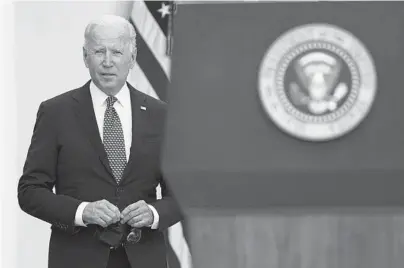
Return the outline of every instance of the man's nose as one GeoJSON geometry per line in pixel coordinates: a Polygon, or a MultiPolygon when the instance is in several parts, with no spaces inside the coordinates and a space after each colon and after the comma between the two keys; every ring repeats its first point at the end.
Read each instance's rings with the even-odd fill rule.
{"type": "Polygon", "coordinates": [[[112,67],[113,63],[111,52],[107,51],[106,52],[104,55],[103,66],[106,67],[112,67]]]}

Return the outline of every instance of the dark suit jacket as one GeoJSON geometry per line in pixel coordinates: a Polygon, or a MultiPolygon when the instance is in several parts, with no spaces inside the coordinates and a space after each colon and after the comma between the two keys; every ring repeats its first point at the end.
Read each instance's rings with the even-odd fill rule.
{"type": "Polygon", "coordinates": [[[96,226],[80,227],[74,226],[75,211],[82,201],[95,201],[105,199],[118,206],[121,211],[130,204],[140,200],[144,200],[155,207],[160,217],[158,230],[144,228],[140,243],[125,246],[129,260],[134,268],[149,267],[166,267],[166,251],[163,230],[181,220],[181,214],[177,205],[160,172],[160,152],[166,107],[165,103],[139,92],[129,85],[132,107],[132,143],[130,157],[122,179],[119,185],[114,180],[98,130],[89,89],[90,80],[83,87],[73,90],[41,103],[39,108],[32,138],[22,176],[18,185],[18,198],[20,206],[26,213],[52,224],[52,230],[49,247],[49,268],[97,268],[106,267],[110,251],[109,246],[99,241],[95,234],[96,226]],[[163,199],[156,201],[155,187],[161,183],[163,199]],[[51,192],[55,185],[56,194],[51,192]],[[145,106],[147,110],[142,110],[140,106],[145,106]]]}

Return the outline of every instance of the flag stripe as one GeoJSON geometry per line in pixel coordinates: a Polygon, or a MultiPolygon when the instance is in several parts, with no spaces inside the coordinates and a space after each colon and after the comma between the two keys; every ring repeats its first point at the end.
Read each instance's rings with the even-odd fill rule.
{"type": "Polygon", "coordinates": [[[140,67],[138,63],[137,62],[132,70],[131,75],[127,78],[129,78],[129,82],[138,90],[157,99],[160,99],[151,85],[147,77],[144,73],[142,69],[140,67]]]}
{"type": "Polygon", "coordinates": [[[177,256],[172,246],[172,240],[171,242],[169,233],[171,232],[171,227],[167,230],[169,231],[164,232],[164,235],[166,243],[167,251],[167,264],[168,268],[185,268],[184,265],[181,265],[179,256],[177,256]]]}
{"type": "Polygon", "coordinates": [[[181,222],[179,222],[169,228],[169,240],[173,250],[181,263],[181,268],[190,268],[192,267],[190,251],[189,250],[188,245],[184,238],[183,230],[181,222]]]}
{"type": "Polygon", "coordinates": [[[166,37],[167,35],[167,25],[164,21],[159,19],[161,17],[161,13],[156,10],[159,10],[161,7],[161,2],[159,1],[147,1],[143,2],[145,3],[151,14],[160,27],[166,37]]]}
{"type": "MultiPolygon", "coordinates": [[[[168,79],[160,64],[156,60],[156,59],[144,41],[142,36],[138,36],[137,41],[138,53],[137,58],[137,62],[144,73],[147,74],[148,81],[149,81],[160,100],[166,101],[166,88],[168,84],[168,79]]],[[[136,29],[137,30],[136,26],[134,25],[136,29]]]]}
{"type": "Polygon", "coordinates": [[[144,42],[149,48],[152,53],[161,66],[165,73],[168,78],[170,77],[170,57],[168,57],[166,53],[166,49],[167,37],[161,29],[159,25],[151,13],[144,1],[135,1],[134,4],[131,19],[132,23],[135,27],[140,36],[142,36],[144,42]]]}
{"type": "Polygon", "coordinates": [[[189,228],[186,220],[182,220],[184,221],[181,221],[182,231],[182,235],[184,239],[184,243],[187,244],[187,247],[188,255],[191,251],[191,245],[186,242],[189,241],[189,231],[188,227],[189,228]]]}

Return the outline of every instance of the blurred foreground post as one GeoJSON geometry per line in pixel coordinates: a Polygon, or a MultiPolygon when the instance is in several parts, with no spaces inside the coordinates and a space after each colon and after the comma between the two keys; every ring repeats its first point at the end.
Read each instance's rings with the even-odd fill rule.
{"type": "Polygon", "coordinates": [[[175,37],[172,59],[172,82],[168,91],[169,107],[163,165],[163,169],[188,217],[191,252],[195,268],[373,268],[402,267],[404,260],[404,165],[404,125],[403,114],[404,86],[404,2],[338,2],[268,3],[220,3],[180,5],[174,21],[175,37]]]}

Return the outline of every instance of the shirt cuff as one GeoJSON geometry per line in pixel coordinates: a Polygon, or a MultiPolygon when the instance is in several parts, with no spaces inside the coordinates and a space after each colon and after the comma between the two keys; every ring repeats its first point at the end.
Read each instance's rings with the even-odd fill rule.
{"type": "Polygon", "coordinates": [[[78,207],[76,211],[75,218],[75,222],[74,222],[76,226],[81,226],[85,227],[88,225],[84,224],[82,216],[83,214],[84,209],[89,202],[82,202],[78,207]]]}
{"type": "Polygon", "coordinates": [[[159,219],[159,215],[157,211],[152,205],[148,205],[149,207],[152,211],[154,217],[153,222],[151,226],[148,226],[152,229],[158,229],[159,219]]]}

